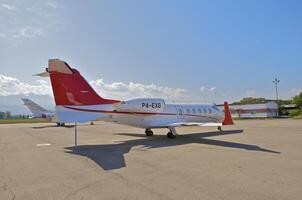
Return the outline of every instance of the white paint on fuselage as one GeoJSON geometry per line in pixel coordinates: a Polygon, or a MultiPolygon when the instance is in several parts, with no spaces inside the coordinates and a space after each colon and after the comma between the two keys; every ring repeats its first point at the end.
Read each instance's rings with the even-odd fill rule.
{"type": "Polygon", "coordinates": [[[129,112],[115,111],[111,104],[106,105],[100,105],[78,106],[56,106],[56,112],[60,114],[60,122],[85,122],[95,120],[99,120],[110,121],[126,125],[143,128],[157,128],[168,127],[169,124],[178,123],[220,123],[223,121],[224,115],[223,111],[219,110],[215,105],[211,104],[166,104],[163,112],[153,114],[141,112],[129,112]]]}
{"type": "Polygon", "coordinates": [[[224,115],[223,111],[219,110],[217,107],[212,104],[167,104],[163,112],[164,113],[154,114],[155,115],[134,114],[122,116],[126,114],[121,114],[117,113],[112,115],[112,119],[116,122],[122,124],[134,126],[144,128],[155,128],[168,127],[167,124],[180,123],[187,123],[191,122],[202,123],[208,123],[212,122],[216,123],[220,123],[223,121],[224,115]],[[181,109],[181,113],[177,110],[177,109],[181,109]],[[187,112],[187,109],[189,109],[190,113],[187,112]],[[207,113],[204,112],[204,109],[206,109],[207,113]],[[195,113],[193,113],[193,109],[195,109],[195,113]],[[198,109],[202,109],[200,113],[198,109]],[[211,109],[211,113],[209,113],[209,109],[211,109]]]}

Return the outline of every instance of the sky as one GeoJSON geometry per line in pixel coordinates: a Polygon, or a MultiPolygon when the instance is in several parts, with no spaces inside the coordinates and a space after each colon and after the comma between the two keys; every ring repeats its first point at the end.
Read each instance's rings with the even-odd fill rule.
{"type": "Polygon", "coordinates": [[[268,0],[208,0],[160,0],[136,0],[96,1],[51,0],[47,1],[31,0],[0,0],[0,111],[20,103],[21,96],[32,97],[45,107],[52,107],[52,94],[49,79],[31,76],[44,70],[50,58],[59,58],[65,61],[71,66],[78,69],[102,97],[124,99],[139,97],[164,97],[170,102],[210,102],[237,101],[244,97],[256,97],[275,98],[275,90],[272,82],[274,78],[280,79],[279,90],[281,99],[290,99],[302,90],[301,76],[302,72],[302,14],[301,9],[302,1],[268,0]]]}

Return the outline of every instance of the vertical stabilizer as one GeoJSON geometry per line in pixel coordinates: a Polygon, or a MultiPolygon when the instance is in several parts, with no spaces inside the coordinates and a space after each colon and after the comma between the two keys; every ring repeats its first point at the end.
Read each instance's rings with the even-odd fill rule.
{"type": "Polygon", "coordinates": [[[99,96],[77,70],[72,68],[65,62],[58,59],[50,59],[47,70],[50,76],[53,91],[55,100],[57,106],[60,105],[87,105],[108,104],[112,104],[120,101],[109,99],[105,99],[99,96]]]}
{"type": "Polygon", "coordinates": [[[51,112],[49,111],[36,103],[31,100],[26,98],[22,98],[22,102],[23,101],[25,106],[27,106],[27,107],[35,117],[39,117],[44,113],[51,112]]]}
{"type": "Polygon", "coordinates": [[[226,102],[224,102],[224,109],[225,117],[223,123],[223,125],[232,125],[234,124],[231,114],[228,103],[226,102]]]}

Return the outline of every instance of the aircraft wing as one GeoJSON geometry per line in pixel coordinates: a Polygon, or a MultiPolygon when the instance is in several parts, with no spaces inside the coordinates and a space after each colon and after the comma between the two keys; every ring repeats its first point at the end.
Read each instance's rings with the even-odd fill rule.
{"type": "Polygon", "coordinates": [[[204,122],[206,123],[194,122],[184,122],[180,123],[174,123],[167,125],[170,127],[174,127],[189,126],[213,126],[215,127],[222,126],[222,123],[216,123],[210,122],[208,123],[204,122]]]}

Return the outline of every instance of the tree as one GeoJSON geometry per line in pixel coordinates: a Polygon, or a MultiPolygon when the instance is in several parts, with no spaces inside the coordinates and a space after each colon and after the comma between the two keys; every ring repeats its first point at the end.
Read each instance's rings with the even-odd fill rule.
{"type": "Polygon", "coordinates": [[[5,117],[5,112],[0,112],[0,119],[4,119],[5,117]]]}
{"type": "Polygon", "coordinates": [[[7,119],[11,119],[11,112],[7,111],[5,112],[6,118],[7,119]]]}
{"type": "Polygon", "coordinates": [[[300,94],[294,97],[293,98],[293,103],[300,107],[302,107],[302,91],[300,94]]]}
{"type": "Polygon", "coordinates": [[[242,99],[238,102],[234,102],[233,104],[241,105],[246,104],[259,104],[268,102],[269,101],[264,98],[258,98],[246,97],[242,99]]]}

